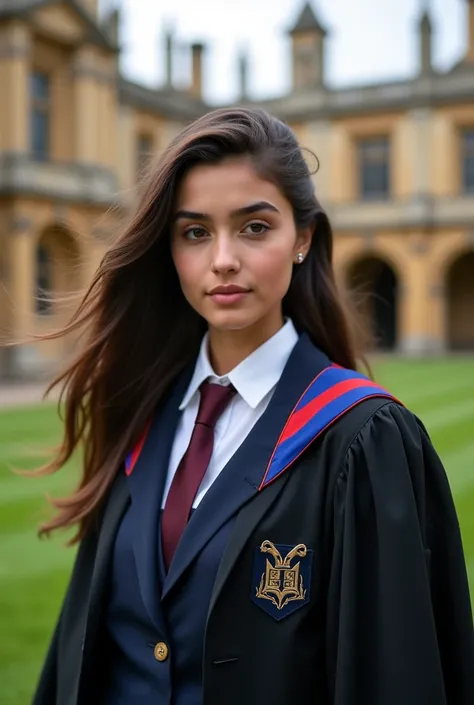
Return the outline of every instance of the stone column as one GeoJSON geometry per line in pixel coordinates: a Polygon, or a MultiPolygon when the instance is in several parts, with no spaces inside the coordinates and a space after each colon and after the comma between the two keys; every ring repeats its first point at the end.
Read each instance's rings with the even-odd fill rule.
{"type": "Polygon", "coordinates": [[[27,152],[29,148],[29,85],[30,63],[30,33],[29,28],[20,23],[12,23],[1,29],[0,40],[0,64],[2,64],[2,106],[4,135],[2,140],[5,150],[11,152],[27,152]]]}
{"type": "Polygon", "coordinates": [[[358,181],[359,177],[356,158],[356,147],[351,136],[345,128],[332,125],[330,134],[331,156],[331,161],[329,169],[330,173],[330,184],[329,191],[331,201],[335,203],[342,203],[355,200],[358,196],[358,181]]]}
{"type": "Polygon", "coordinates": [[[411,111],[408,116],[411,128],[407,135],[409,142],[411,187],[410,192],[412,204],[423,217],[418,228],[405,238],[408,251],[407,265],[405,273],[405,294],[401,302],[401,329],[402,333],[401,348],[403,352],[415,355],[422,355],[439,351],[439,340],[433,331],[433,316],[437,315],[430,294],[431,281],[428,264],[432,233],[431,212],[434,185],[432,181],[433,177],[432,149],[433,115],[430,108],[418,108],[411,111]]]}
{"type": "Polygon", "coordinates": [[[118,107],[118,124],[117,128],[118,134],[118,145],[117,149],[118,155],[118,166],[117,171],[119,182],[119,187],[126,202],[133,202],[135,196],[134,191],[136,183],[136,153],[135,136],[136,136],[134,111],[130,106],[123,104],[118,107]]]}
{"type": "Polygon", "coordinates": [[[441,113],[433,115],[432,127],[433,143],[437,148],[433,150],[432,157],[432,192],[435,197],[442,197],[456,195],[459,187],[459,169],[456,130],[450,117],[445,114],[441,113]]]}
{"type": "MultiPolygon", "coordinates": [[[[319,161],[319,169],[314,178],[316,194],[323,207],[328,204],[331,198],[331,170],[332,166],[331,143],[331,125],[329,121],[320,121],[308,123],[306,131],[306,141],[302,143],[302,147],[307,147],[314,152],[319,161]]],[[[308,155],[303,154],[309,158],[311,168],[315,168],[314,160],[308,155]]]]}
{"type": "Polygon", "coordinates": [[[116,172],[119,168],[118,159],[118,135],[119,109],[116,78],[115,74],[116,70],[111,59],[104,57],[101,72],[100,81],[97,87],[97,98],[99,107],[98,138],[98,151],[96,162],[116,172]]]}
{"type": "Polygon", "coordinates": [[[410,115],[413,126],[413,140],[411,152],[412,156],[412,166],[413,194],[415,198],[423,197],[432,193],[431,175],[432,171],[431,156],[432,152],[431,145],[432,112],[430,108],[419,108],[412,110],[410,115]]]}
{"type": "Polygon", "coordinates": [[[9,267],[9,283],[12,311],[10,331],[12,341],[18,341],[18,345],[12,349],[11,360],[11,372],[16,376],[23,376],[37,372],[38,364],[36,346],[28,340],[34,332],[35,302],[35,283],[36,279],[34,241],[30,224],[24,223],[19,219],[13,219],[10,226],[9,267]]]}
{"type": "Polygon", "coordinates": [[[93,47],[84,47],[78,50],[73,66],[75,129],[75,149],[74,160],[83,164],[96,164],[98,159],[98,128],[100,116],[99,112],[97,84],[95,65],[96,56],[93,47]]]}
{"type": "Polygon", "coordinates": [[[434,354],[442,352],[444,348],[444,334],[445,316],[443,284],[433,279],[433,259],[428,252],[432,246],[429,235],[422,233],[416,233],[408,237],[409,257],[404,276],[404,296],[401,302],[401,348],[403,352],[415,355],[434,354]]]}

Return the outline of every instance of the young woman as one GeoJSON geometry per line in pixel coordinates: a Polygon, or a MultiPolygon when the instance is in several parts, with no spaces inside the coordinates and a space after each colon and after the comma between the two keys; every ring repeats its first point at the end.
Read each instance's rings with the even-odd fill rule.
{"type": "Polygon", "coordinates": [[[84,446],[83,475],[75,494],[56,503],[58,512],[42,531],[77,526],[78,557],[34,700],[35,705],[234,705],[313,703],[337,705],[472,705],[474,652],[471,608],[458,523],[445,473],[421,423],[390,394],[356,371],[358,352],[333,281],[331,226],[316,199],[310,173],[292,131],[280,121],[259,110],[235,109],[214,111],[184,129],[150,171],[135,218],[105,256],[90,289],[66,332],[86,326],[88,337],[78,357],[59,379],[65,390],[65,434],[62,449],[49,470],[58,470],[79,446],[84,446]]]}

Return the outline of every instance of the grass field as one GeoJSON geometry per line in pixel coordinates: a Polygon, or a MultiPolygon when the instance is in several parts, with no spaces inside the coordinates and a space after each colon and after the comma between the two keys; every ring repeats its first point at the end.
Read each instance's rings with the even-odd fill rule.
{"type": "MultiPolygon", "coordinates": [[[[44,513],[43,493],[61,494],[71,486],[77,472],[74,463],[57,476],[40,480],[17,477],[10,472],[9,467],[33,468],[44,461],[44,449],[53,446],[59,438],[60,426],[52,406],[0,411],[0,705],[29,705],[32,691],[65,587],[73,555],[72,550],[63,548],[64,538],[38,542],[34,529],[44,513]]],[[[462,529],[471,587],[474,594],[474,359],[453,358],[445,361],[382,361],[375,366],[377,378],[423,419],[445,464],[454,495],[462,529]]]]}

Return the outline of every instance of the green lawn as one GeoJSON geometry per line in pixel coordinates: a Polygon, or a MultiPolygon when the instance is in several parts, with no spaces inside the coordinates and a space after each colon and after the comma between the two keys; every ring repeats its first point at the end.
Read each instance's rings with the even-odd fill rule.
{"type": "MultiPolygon", "coordinates": [[[[0,412],[0,705],[28,705],[37,675],[65,587],[74,551],[63,548],[64,538],[39,542],[35,535],[35,526],[45,514],[44,493],[61,494],[73,484],[78,469],[73,463],[60,474],[50,478],[35,480],[18,477],[11,473],[10,467],[33,468],[47,457],[43,451],[58,442],[60,427],[53,405],[0,412]]],[[[445,464],[455,498],[462,529],[471,585],[474,593],[474,358],[454,358],[444,361],[381,361],[375,365],[378,379],[420,416],[425,423],[445,464]]]]}

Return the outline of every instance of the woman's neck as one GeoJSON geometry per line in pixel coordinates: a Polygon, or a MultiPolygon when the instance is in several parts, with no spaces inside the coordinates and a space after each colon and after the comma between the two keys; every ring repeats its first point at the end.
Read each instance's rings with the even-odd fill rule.
{"type": "Polygon", "coordinates": [[[220,376],[227,374],[250,355],[259,347],[279,331],[284,324],[283,317],[278,323],[270,327],[259,324],[239,330],[220,330],[213,328],[209,328],[208,353],[211,364],[216,374],[220,376]]]}

